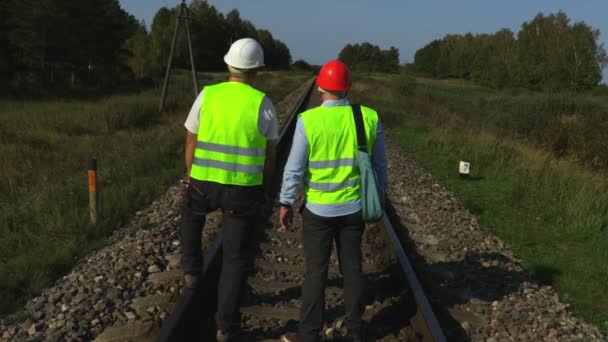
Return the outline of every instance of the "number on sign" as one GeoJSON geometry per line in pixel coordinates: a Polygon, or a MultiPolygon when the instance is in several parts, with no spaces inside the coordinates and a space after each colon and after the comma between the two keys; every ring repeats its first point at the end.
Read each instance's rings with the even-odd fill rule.
{"type": "Polygon", "coordinates": [[[470,164],[471,163],[462,161],[460,162],[459,173],[462,174],[468,175],[470,170],[470,164]]]}

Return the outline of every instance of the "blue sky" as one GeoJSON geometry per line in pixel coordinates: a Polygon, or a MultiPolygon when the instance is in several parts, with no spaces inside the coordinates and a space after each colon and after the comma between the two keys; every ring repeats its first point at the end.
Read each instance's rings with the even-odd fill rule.
{"type": "MultiPolygon", "coordinates": [[[[432,0],[422,1],[376,0],[338,0],[330,1],[310,0],[306,1],[282,0],[209,0],[208,2],[224,13],[234,8],[238,9],[242,18],[250,20],[259,28],[269,29],[275,37],[283,41],[289,46],[294,60],[303,59],[311,63],[320,64],[336,57],[346,43],[370,42],[384,48],[394,46],[399,49],[402,62],[412,61],[415,51],[434,39],[443,37],[446,33],[491,33],[505,27],[517,32],[524,21],[530,21],[539,11],[547,14],[563,10],[574,22],[583,21],[601,31],[600,40],[608,48],[608,0],[573,1],[569,0],[512,0],[508,1],[488,0],[432,0]]],[[[154,14],[161,6],[176,6],[180,0],[119,0],[123,8],[150,25],[154,14]]],[[[608,67],[604,71],[604,82],[608,81],[608,67]]]]}

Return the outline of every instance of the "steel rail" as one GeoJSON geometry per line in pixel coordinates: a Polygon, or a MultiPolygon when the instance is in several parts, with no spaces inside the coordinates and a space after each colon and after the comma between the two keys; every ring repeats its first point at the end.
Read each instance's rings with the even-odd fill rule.
{"type": "Polygon", "coordinates": [[[413,293],[417,305],[417,309],[415,314],[411,321],[412,326],[418,335],[421,337],[422,341],[443,342],[447,341],[434,313],[426,296],[423,288],[407,256],[399,238],[385,211],[381,223],[393,245],[396,254],[402,269],[405,274],[409,286],[413,293]]]}

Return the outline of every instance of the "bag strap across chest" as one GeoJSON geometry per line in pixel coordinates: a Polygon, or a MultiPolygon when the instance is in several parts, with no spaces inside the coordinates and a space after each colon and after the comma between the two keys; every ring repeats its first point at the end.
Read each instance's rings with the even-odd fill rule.
{"type": "Polygon", "coordinates": [[[357,142],[358,150],[363,152],[367,152],[367,144],[362,114],[361,110],[361,106],[358,104],[353,104],[351,105],[353,112],[354,118],[357,134],[357,142]]]}

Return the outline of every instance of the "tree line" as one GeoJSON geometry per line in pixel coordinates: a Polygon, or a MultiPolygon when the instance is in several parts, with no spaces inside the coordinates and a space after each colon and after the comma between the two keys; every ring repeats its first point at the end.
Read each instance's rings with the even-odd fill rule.
{"type": "MultiPolygon", "coordinates": [[[[264,50],[266,66],[271,69],[286,68],[291,64],[291,53],[286,44],[274,37],[270,31],[263,29],[259,29],[249,21],[241,18],[238,10],[234,9],[224,15],[213,6],[202,0],[194,0],[189,7],[191,16],[190,29],[196,66],[197,70],[217,71],[227,69],[222,59],[233,41],[242,38],[254,38],[261,44],[264,50]]],[[[171,8],[160,8],[155,16],[149,33],[143,27],[127,41],[126,45],[131,53],[126,61],[138,78],[160,73],[164,69],[168,59],[171,41],[174,33],[179,7],[171,8]]],[[[174,65],[181,67],[189,67],[190,60],[184,28],[177,43],[174,58],[174,65]]]]}
{"type": "Polygon", "coordinates": [[[361,72],[378,72],[393,73],[398,72],[400,67],[399,60],[399,53],[398,49],[392,46],[387,50],[381,50],[379,46],[378,46],[365,42],[361,44],[348,44],[340,51],[338,59],[347,65],[348,65],[351,70],[361,72]]]}
{"type": "Polygon", "coordinates": [[[39,87],[66,82],[75,83],[77,79],[92,82],[99,78],[115,77],[121,74],[120,68],[116,68],[123,52],[122,44],[141,26],[133,16],[122,10],[117,0],[97,0],[81,1],[59,0],[3,0],[0,4],[0,77],[5,84],[6,80],[18,86],[23,85],[39,87]]]}
{"type": "Polygon", "coordinates": [[[598,85],[602,78],[602,70],[608,60],[603,45],[598,43],[600,32],[583,22],[572,23],[566,14],[561,11],[555,14],[546,15],[539,13],[531,22],[524,22],[517,34],[508,29],[502,29],[493,34],[449,34],[440,39],[434,40],[415,52],[414,62],[410,67],[416,72],[439,78],[463,78],[496,88],[513,87],[520,87],[538,90],[566,90],[577,91],[590,89],[598,85]]]}
{"type": "MultiPolygon", "coordinates": [[[[83,1],[61,0],[1,0],[0,5],[0,83],[16,88],[63,87],[81,84],[108,85],[135,78],[142,78],[161,74],[167,61],[179,8],[162,8],[156,13],[149,33],[144,23],[122,9],[118,0],[91,0],[83,1]]],[[[267,65],[272,68],[288,67],[292,60],[288,47],[266,30],[256,28],[250,21],[242,19],[236,9],[224,15],[204,0],[194,0],[190,6],[192,40],[197,70],[213,71],[226,69],[222,59],[232,41],[245,37],[256,38],[264,48],[267,65]]],[[[177,66],[189,66],[189,58],[183,32],[181,32],[174,61],[177,66]]]]}

